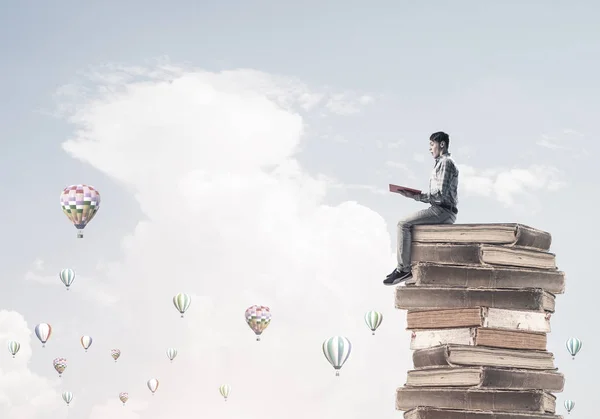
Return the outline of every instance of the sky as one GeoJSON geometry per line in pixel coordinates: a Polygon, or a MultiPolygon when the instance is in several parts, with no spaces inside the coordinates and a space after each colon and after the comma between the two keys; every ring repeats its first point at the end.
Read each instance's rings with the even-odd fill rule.
{"type": "Polygon", "coordinates": [[[558,296],[548,346],[566,379],[565,392],[557,394],[557,411],[563,415],[566,398],[576,402],[571,416],[592,416],[597,369],[592,356],[598,341],[593,314],[599,287],[596,280],[597,183],[595,166],[600,62],[599,6],[592,1],[420,2],[392,1],[218,2],[103,1],[5,2],[0,17],[0,142],[0,194],[12,198],[1,207],[3,275],[0,285],[0,399],[0,417],[8,419],[113,419],[211,418],[396,418],[395,389],[403,385],[412,363],[404,312],[394,308],[394,290],[381,282],[395,265],[396,222],[424,205],[386,192],[389,182],[425,189],[433,162],[428,152],[429,134],[442,130],[450,134],[450,150],[460,169],[458,223],[518,222],[551,232],[558,267],[567,273],[567,293],[558,296]],[[102,195],[101,208],[80,239],[60,209],[59,194],[66,185],[92,184],[102,195]],[[338,378],[322,354],[321,342],[334,335],[346,336],[354,346],[338,378]],[[273,319],[259,343],[243,319],[245,309],[254,304],[270,306],[273,319]],[[385,319],[373,337],[362,319],[367,310],[380,310],[385,319]],[[193,296],[191,306],[182,320],[171,299],[181,291],[193,296]],[[50,322],[54,332],[44,349],[33,333],[36,323],[50,322]],[[563,344],[571,335],[583,340],[583,351],[572,361],[563,344]],[[69,292],[58,279],[59,270],[73,268],[77,276],[69,292]],[[51,365],[56,356],[69,359],[61,379],[51,365]],[[14,360],[5,348],[9,339],[20,341],[22,347],[14,360]],[[78,342],[82,334],[94,337],[87,353],[78,342]],[[161,382],[153,397],[145,383],[153,377],[161,382]],[[232,387],[226,404],[217,388],[224,383],[232,387]],[[70,408],[60,399],[63,390],[75,394],[70,408]],[[164,351],[176,347],[178,356],[170,363],[164,351]],[[109,355],[114,347],[123,352],[116,364],[109,355]],[[118,399],[120,391],[131,397],[124,408],[118,399]]]}

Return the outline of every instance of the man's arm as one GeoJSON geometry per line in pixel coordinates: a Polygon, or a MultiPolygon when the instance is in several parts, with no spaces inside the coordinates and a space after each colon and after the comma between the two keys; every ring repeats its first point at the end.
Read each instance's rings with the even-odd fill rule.
{"type": "Polygon", "coordinates": [[[437,169],[433,184],[432,183],[433,189],[428,192],[415,195],[415,200],[431,204],[440,204],[448,200],[449,197],[451,180],[456,171],[455,167],[452,161],[445,158],[440,164],[438,169],[437,169]]]}

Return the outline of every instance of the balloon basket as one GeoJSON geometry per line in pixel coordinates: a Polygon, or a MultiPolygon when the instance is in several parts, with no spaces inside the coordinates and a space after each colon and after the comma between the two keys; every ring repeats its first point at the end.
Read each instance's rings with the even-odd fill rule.
{"type": "Polygon", "coordinates": [[[260,341],[261,340],[259,335],[258,337],[257,335],[256,341],[260,341]]]}
{"type": "Polygon", "coordinates": [[[77,238],[83,238],[83,234],[82,232],[78,232],[77,234],[77,238]]]}
{"type": "Polygon", "coordinates": [[[338,376],[340,375],[338,370],[336,370],[336,377],[340,377],[338,376]]]}
{"type": "Polygon", "coordinates": [[[373,330],[372,335],[375,335],[375,332],[373,330]]]}

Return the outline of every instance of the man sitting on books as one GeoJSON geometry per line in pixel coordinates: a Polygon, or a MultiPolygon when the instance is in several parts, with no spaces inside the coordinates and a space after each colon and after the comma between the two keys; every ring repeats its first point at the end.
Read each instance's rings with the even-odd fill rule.
{"type": "Polygon", "coordinates": [[[430,204],[429,208],[417,212],[399,221],[397,225],[397,255],[398,265],[387,277],[383,282],[386,285],[394,285],[406,280],[412,276],[411,265],[411,249],[412,237],[411,230],[413,225],[428,224],[454,224],[456,220],[458,197],[458,176],[459,172],[448,150],[449,146],[449,134],[442,132],[437,132],[430,135],[429,150],[435,160],[429,183],[429,192],[416,194],[405,190],[399,191],[403,196],[430,204]]]}

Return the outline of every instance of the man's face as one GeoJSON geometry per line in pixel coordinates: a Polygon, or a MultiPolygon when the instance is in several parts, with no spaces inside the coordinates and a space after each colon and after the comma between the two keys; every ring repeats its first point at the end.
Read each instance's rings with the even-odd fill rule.
{"type": "Polygon", "coordinates": [[[440,143],[432,141],[430,141],[429,144],[429,150],[435,160],[436,159],[441,155],[441,152],[440,143]]]}

